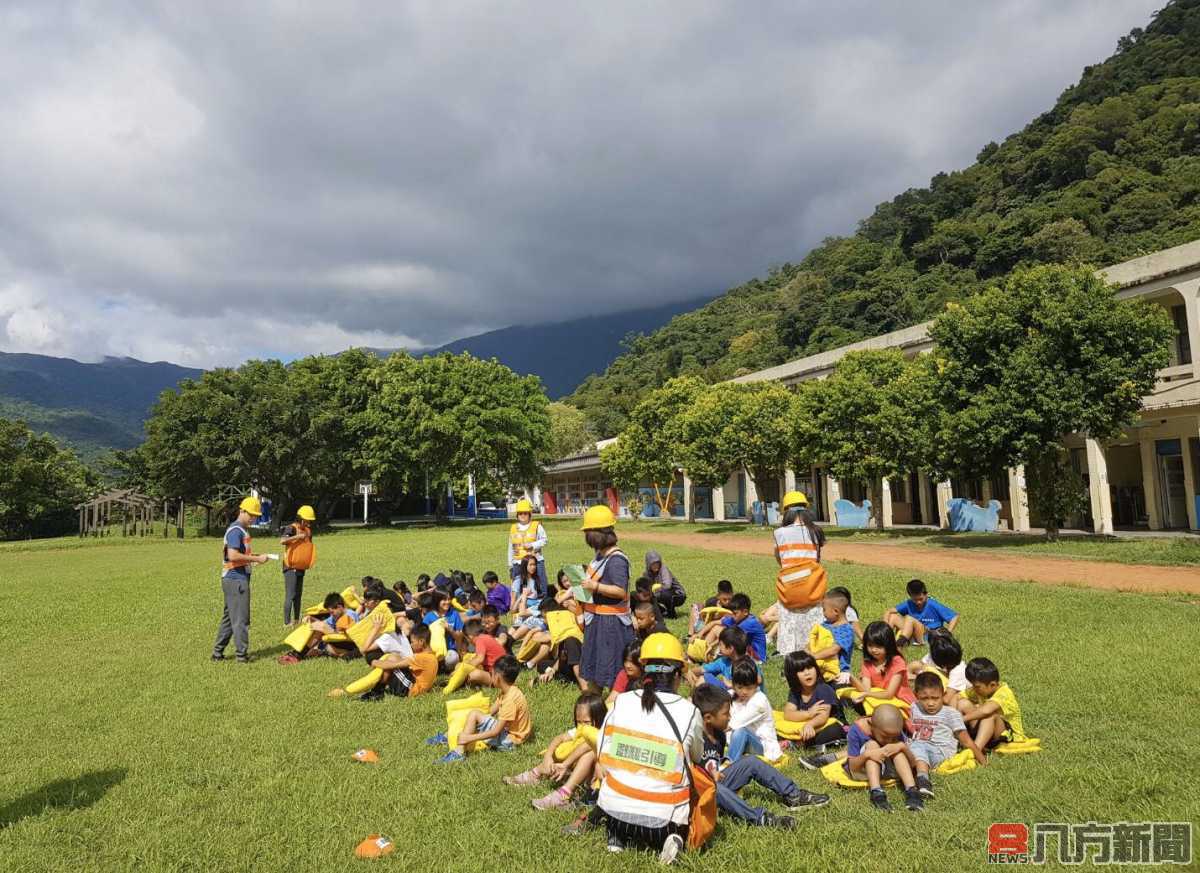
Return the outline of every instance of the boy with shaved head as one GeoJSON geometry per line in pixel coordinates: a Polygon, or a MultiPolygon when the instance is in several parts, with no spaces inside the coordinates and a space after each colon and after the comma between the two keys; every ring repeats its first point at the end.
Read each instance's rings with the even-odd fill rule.
{"type": "Polygon", "coordinates": [[[859,719],[849,730],[847,738],[847,758],[843,766],[852,779],[868,782],[870,802],[875,808],[885,812],[893,811],[882,785],[883,779],[898,779],[903,785],[906,809],[916,812],[924,809],[923,799],[917,788],[914,774],[916,760],[904,733],[905,719],[900,709],[890,704],[883,704],[876,708],[870,718],[859,719]]]}

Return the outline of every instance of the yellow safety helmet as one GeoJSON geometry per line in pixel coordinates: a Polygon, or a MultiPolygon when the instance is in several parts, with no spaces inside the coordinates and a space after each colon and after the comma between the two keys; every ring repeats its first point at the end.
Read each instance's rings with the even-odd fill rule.
{"type": "Polygon", "coordinates": [[[247,513],[258,518],[262,515],[262,508],[259,498],[252,496],[248,496],[239,503],[239,510],[247,513]]]}
{"type": "Polygon", "coordinates": [[[532,502],[527,498],[522,498],[516,503],[515,512],[516,514],[525,513],[533,513],[534,508],[532,502]]]}
{"type": "Polygon", "coordinates": [[[316,520],[315,511],[311,505],[302,505],[297,511],[297,515],[300,519],[312,522],[316,520]]]}
{"type": "Polygon", "coordinates": [[[673,661],[683,664],[685,659],[683,646],[679,639],[671,634],[662,632],[649,635],[643,642],[640,651],[640,658],[643,662],[649,660],[662,660],[673,661]]]}
{"type": "Polygon", "coordinates": [[[597,530],[614,527],[617,520],[608,505],[600,504],[588,508],[584,514],[581,530],[585,531],[592,530],[597,530]]]}
{"type": "Polygon", "coordinates": [[[792,490],[786,493],[782,502],[782,508],[785,510],[793,506],[808,506],[808,500],[805,494],[799,491],[792,490]]]}

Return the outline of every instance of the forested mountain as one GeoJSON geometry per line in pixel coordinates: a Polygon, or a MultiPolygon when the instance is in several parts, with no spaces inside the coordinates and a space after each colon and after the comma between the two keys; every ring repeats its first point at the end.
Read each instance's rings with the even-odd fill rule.
{"type": "Polygon", "coordinates": [[[797,263],[789,263],[733,289],[702,308],[676,317],[659,331],[638,339],[601,375],[588,378],[568,400],[584,410],[600,435],[616,434],[641,395],[677,374],[692,374],[715,381],[916,323],[937,313],[948,301],[964,298],[1020,264],[1067,261],[1107,264],[1200,238],[1200,0],[1174,0],[1148,26],[1122,37],[1112,58],[1085,69],[1078,83],[1065,91],[1052,108],[1001,144],[987,143],[970,168],[936,175],[927,188],[912,189],[877,207],[852,236],[827,239],[797,263]]]}

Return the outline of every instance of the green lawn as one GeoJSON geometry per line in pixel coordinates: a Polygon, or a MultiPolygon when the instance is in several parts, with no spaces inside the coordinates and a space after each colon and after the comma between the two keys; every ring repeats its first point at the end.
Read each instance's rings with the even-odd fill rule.
{"type": "MultiPolygon", "coordinates": [[[[327,700],[324,692],[361,674],[361,664],[315,662],[279,667],[281,579],[276,565],[255,574],[252,647],[260,657],[253,665],[211,664],[207,658],[220,612],[217,540],[108,542],[99,545],[0,549],[0,573],[18,631],[4,658],[0,728],[8,756],[0,775],[0,868],[6,871],[157,870],[222,871],[275,870],[296,873],[354,867],[353,846],[370,832],[382,831],[401,845],[379,868],[401,870],[615,871],[655,867],[649,854],[609,856],[598,833],[570,839],[558,835],[569,813],[537,813],[528,806],[534,792],[501,786],[500,776],[526,768],[549,739],[567,726],[574,692],[562,686],[530,692],[538,736],[534,745],[513,754],[483,754],[453,767],[437,767],[423,740],[444,726],[443,695],[370,704],[327,700]],[[383,762],[374,768],[351,764],[348,755],[362,745],[378,749],[383,762]]],[[[868,809],[865,794],[837,790],[829,807],[801,813],[799,830],[784,834],[723,822],[709,852],[683,866],[716,871],[964,870],[984,868],[986,827],[993,821],[1200,821],[1194,774],[1200,771],[1194,724],[1200,697],[1194,654],[1200,646],[1200,607],[1184,599],[927,575],[932,592],[964,613],[961,634],[968,655],[992,656],[1021,699],[1029,734],[1043,738],[1044,753],[997,760],[988,768],[939,780],[937,797],[920,819],[900,809],[889,818],[868,809]]],[[[439,568],[497,569],[503,553],[503,528],[484,525],[435,530],[342,532],[319,539],[320,559],[306,586],[307,602],[371,573],[392,580],[439,568]]],[[[692,596],[707,595],[718,578],[729,577],[765,608],[773,584],[771,559],[659,547],[692,596]]],[[[832,578],[850,588],[865,618],[900,599],[904,574],[835,563],[832,578]]],[[[551,528],[551,565],[588,557],[566,523],[551,528]]],[[[788,773],[808,789],[824,790],[822,778],[792,765],[788,773]]],[[[775,659],[768,670],[772,701],[784,702],[775,659]]],[[[626,545],[637,565],[643,554],[629,525],[626,545]]]]}
{"type": "MultiPolygon", "coordinates": [[[[1058,542],[1047,542],[1042,536],[999,533],[952,533],[927,529],[891,529],[881,532],[869,530],[823,526],[829,538],[836,542],[882,542],[887,544],[974,550],[996,550],[1009,554],[1089,560],[1128,564],[1183,565],[1200,564],[1200,536],[1146,537],[1125,536],[1103,537],[1075,534],[1064,535],[1058,542]]],[[[638,521],[634,527],[654,530],[757,537],[765,536],[762,528],[746,524],[701,522],[693,524],[670,521],[638,521]]]]}

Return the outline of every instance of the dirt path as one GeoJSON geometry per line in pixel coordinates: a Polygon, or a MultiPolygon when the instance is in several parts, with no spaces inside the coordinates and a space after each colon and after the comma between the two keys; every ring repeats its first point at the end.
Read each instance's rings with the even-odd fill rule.
{"type": "MultiPolygon", "coordinates": [[[[1200,594],[1200,568],[1135,565],[1055,558],[1035,558],[1006,553],[966,554],[945,549],[883,544],[830,542],[823,556],[828,561],[841,561],[922,572],[942,572],[1004,580],[1030,580],[1045,584],[1071,584],[1102,589],[1143,592],[1200,594]]],[[[629,539],[716,551],[771,556],[774,543],[765,532],[762,539],[707,534],[640,531],[631,534],[629,539]]]]}

